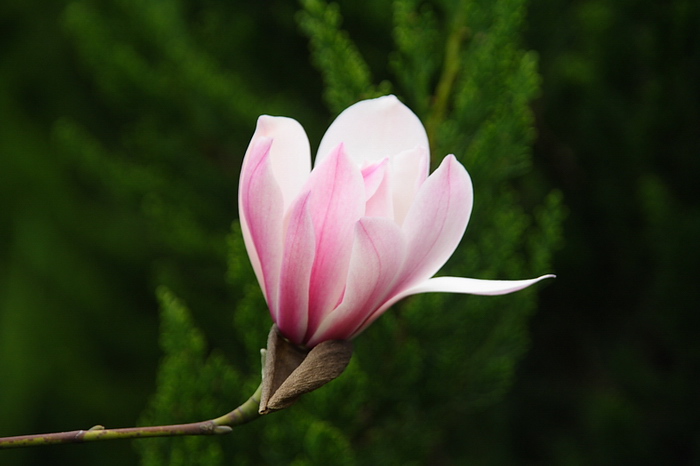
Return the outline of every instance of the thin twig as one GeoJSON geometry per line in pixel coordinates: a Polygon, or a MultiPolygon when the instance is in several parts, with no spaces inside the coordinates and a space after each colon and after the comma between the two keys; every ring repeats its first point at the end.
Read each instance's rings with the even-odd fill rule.
{"type": "Polygon", "coordinates": [[[211,420],[185,424],[159,426],[107,429],[99,425],[86,430],[78,430],[66,432],[28,435],[0,438],[0,449],[26,447],[55,444],[78,443],[107,440],[192,435],[210,435],[225,434],[232,431],[232,427],[249,422],[259,417],[258,410],[260,399],[261,387],[260,385],[253,395],[244,403],[232,411],[222,416],[211,420]]]}

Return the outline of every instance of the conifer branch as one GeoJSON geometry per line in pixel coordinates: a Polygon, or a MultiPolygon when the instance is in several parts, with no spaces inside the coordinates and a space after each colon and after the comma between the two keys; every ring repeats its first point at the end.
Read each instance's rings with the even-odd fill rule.
{"type": "Polygon", "coordinates": [[[87,430],[79,430],[64,432],[28,435],[0,438],[0,449],[16,448],[56,444],[77,443],[106,440],[197,435],[210,435],[225,434],[231,432],[233,426],[242,425],[259,417],[258,410],[262,384],[247,401],[232,411],[220,417],[210,420],[185,424],[111,429],[106,429],[100,425],[95,426],[87,430]]]}
{"type": "MultiPolygon", "coordinates": [[[[432,110],[426,122],[426,130],[431,146],[437,143],[436,130],[441,124],[445,118],[452,93],[453,87],[462,65],[461,60],[461,53],[462,45],[468,35],[468,29],[465,25],[465,9],[462,5],[458,10],[454,17],[452,30],[445,43],[445,54],[442,72],[436,87],[435,93],[432,104],[432,110]]],[[[431,153],[435,153],[435,147],[431,147],[431,153]]]]}

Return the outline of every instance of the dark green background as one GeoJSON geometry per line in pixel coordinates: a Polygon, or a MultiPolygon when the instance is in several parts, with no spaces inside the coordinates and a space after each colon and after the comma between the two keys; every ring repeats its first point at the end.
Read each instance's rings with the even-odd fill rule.
{"type": "MultiPolygon", "coordinates": [[[[170,52],[196,64],[180,84],[141,74],[138,62],[132,62],[134,83],[109,79],[116,72],[99,63],[86,66],[81,49],[100,46],[96,38],[131,37],[145,55],[158,24],[145,27],[116,7],[107,26],[93,21],[83,2],[6,0],[0,6],[0,375],[0,436],[86,427],[109,419],[109,425],[133,425],[154,387],[159,354],[156,285],[169,284],[187,301],[208,310],[226,301],[225,236],[236,213],[237,169],[259,113],[289,115],[301,120],[316,142],[331,116],[322,103],[323,81],[310,62],[306,39],[295,24],[295,2],[183,2],[185,26],[197,29],[197,43],[172,44],[170,52]],[[115,140],[127,140],[117,155],[129,160],[129,147],[153,147],[147,171],[124,174],[131,184],[110,186],[95,173],[129,170],[121,166],[96,166],[94,160],[77,159],[70,146],[80,128],[88,128],[98,152],[115,140]],[[229,95],[211,77],[216,66],[238,87],[229,95]],[[195,209],[196,219],[162,207],[182,202],[195,209]],[[150,134],[174,127],[164,140],[149,141],[150,134]],[[153,109],[170,116],[173,121],[153,121],[153,109]],[[215,62],[196,56],[197,47],[206,49],[215,62]],[[156,195],[144,192],[145,185],[160,187],[156,195]],[[77,33],[90,29],[94,44],[77,33]],[[180,154],[177,163],[165,163],[172,153],[180,154]],[[214,113],[201,111],[205,104],[217,109],[214,113]]],[[[531,326],[532,348],[520,365],[513,388],[494,415],[507,425],[510,441],[498,447],[511,464],[698,464],[700,460],[700,358],[697,269],[700,258],[700,208],[696,178],[700,172],[700,6],[693,0],[669,2],[532,0],[524,32],[525,46],[539,52],[542,94],[533,104],[536,120],[535,170],[521,179],[521,191],[533,195],[557,187],[568,209],[564,245],[555,259],[556,283],[546,287],[531,326]]],[[[386,77],[390,35],[387,2],[373,2],[365,9],[341,1],[345,25],[379,79],[386,77]]],[[[128,445],[117,443],[62,447],[0,454],[0,463],[42,464],[42,455],[72,463],[104,457],[131,458],[128,445]]],[[[227,339],[228,316],[203,313],[195,317],[213,346],[234,352],[237,344],[227,339]]]]}

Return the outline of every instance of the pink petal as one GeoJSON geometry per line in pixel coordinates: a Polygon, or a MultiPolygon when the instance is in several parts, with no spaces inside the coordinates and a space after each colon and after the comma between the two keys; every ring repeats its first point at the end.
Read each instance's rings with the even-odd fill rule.
{"type": "Polygon", "coordinates": [[[394,214],[394,218],[399,225],[402,225],[409,210],[420,188],[427,178],[429,171],[429,152],[427,148],[423,147],[418,147],[396,154],[391,160],[391,167],[394,214]]]}
{"type": "Polygon", "coordinates": [[[374,217],[365,217],[356,223],[355,238],[347,279],[347,287],[341,304],[326,317],[309,340],[309,346],[331,339],[346,339],[353,334],[387,297],[392,288],[404,259],[406,252],[406,245],[400,228],[390,219],[374,217]]]}
{"type": "Polygon", "coordinates": [[[273,142],[270,138],[258,138],[251,142],[244,159],[239,186],[239,216],[245,244],[255,272],[270,309],[274,317],[277,304],[276,298],[282,253],[283,196],[272,171],[270,159],[270,148],[273,142]]]}
{"type": "Polygon", "coordinates": [[[308,332],[313,332],[325,315],[338,304],[344,288],[353,243],[354,225],[364,213],[364,183],[360,170],[345,153],[341,145],[324,161],[315,167],[306,187],[310,192],[310,210],[316,234],[316,255],[311,277],[308,332]]]}
{"type": "Polygon", "coordinates": [[[417,116],[394,96],[390,95],[379,98],[361,101],[349,107],[339,115],[326,132],[320,144],[316,160],[316,164],[328,157],[332,150],[340,144],[344,144],[347,152],[358,165],[362,166],[419,146],[429,149],[429,143],[425,129],[417,116]]]}
{"type": "Polygon", "coordinates": [[[259,117],[254,135],[251,144],[260,138],[268,137],[274,140],[270,151],[271,167],[273,175],[279,185],[284,201],[285,211],[300,192],[307,180],[311,169],[311,156],[308,138],[303,128],[296,120],[285,117],[276,117],[264,115],[259,117]]]}
{"type": "Polygon", "coordinates": [[[315,256],[316,239],[312,220],[309,210],[309,192],[296,199],[290,210],[289,221],[286,233],[286,238],[281,271],[278,312],[275,321],[283,335],[296,344],[302,344],[306,331],[307,324],[310,278],[315,256]]]}
{"type": "Polygon", "coordinates": [[[450,257],[458,245],[465,231],[471,212],[473,201],[472,185],[468,173],[453,155],[448,155],[437,169],[422,185],[413,204],[410,208],[403,225],[403,229],[408,241],[408,248],[411,253],[408,257],[402,275],[401,287],[409,287],[434,275],[450,257]]]}
{"type": "Polygon", "coordinates": [[[486,295],[492,296],[510,293],[521,290],[547,278],[555,278],[555,275],[549,274],[534,279],[522,280],[484,280],[468,278],[454,277],[439,277],[430,279],[404,290],[387,301],[374,313],[370,316],[367,320],[351,337],[352,338],[361,332],[377,319],[380,315],[395,303],[408,296],[423,293],[436,292],[459,293],[463,294],[486,295]]]}

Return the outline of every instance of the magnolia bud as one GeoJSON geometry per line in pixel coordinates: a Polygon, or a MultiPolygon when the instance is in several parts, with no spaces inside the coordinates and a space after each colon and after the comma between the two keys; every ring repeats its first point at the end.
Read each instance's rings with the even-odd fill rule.
{"type": "Polygon", "coordinates": [[[263,373],[263,379],[261,399],[259,410],[259,414],[265,414],[289,407],[302,395],[318,388],[336,378],[345,370],[352,356],[352,342],[343,340],[330,340],[322,342],[309,350],[291,343],[280,334],[276,325],[273,325],[268,336],[267,351],[263,373]]]}

